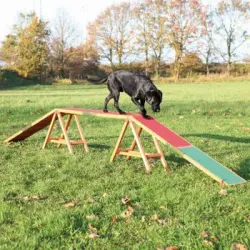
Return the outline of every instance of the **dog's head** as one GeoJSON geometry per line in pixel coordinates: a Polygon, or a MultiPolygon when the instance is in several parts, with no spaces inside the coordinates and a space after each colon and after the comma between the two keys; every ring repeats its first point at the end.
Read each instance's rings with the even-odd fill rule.
{"type": "Polygon", "coordinates": [[[146,92],[146,100],[148,104],[150,104],[153,111],[154,112],[159,112],[160,110],[160,105],[162,101],[162,93],[161,91],[156,89],[153,89],[146,92]]]}

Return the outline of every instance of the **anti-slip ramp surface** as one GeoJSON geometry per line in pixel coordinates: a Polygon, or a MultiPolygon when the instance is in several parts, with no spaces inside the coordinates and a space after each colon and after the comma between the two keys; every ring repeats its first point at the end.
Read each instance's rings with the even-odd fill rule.
{"type": "Polygon", "coordinates": [[[9,138],[4,141],[7,142],[12,142],[24,140],[40,130],[48,126],[50,123],[55,112],[59,112],[63,115],[64,114],[71,114],[82,115],[87,114],[96,116],[101,117],[117,119],[130,120],[132,121],[152,135],[165,144],[170,145],[176,149],[181,153],[182,157],[203,171],[217,181],[218,181],[227,185],[233,185],[245,183],[246,181],[235,173],[222,165],[197,148],[173,131],[157,121],[151,117],[148,119],[143,118],[141,115],[128,113],[124,115],[120,115],[119,113],[115,112],[111,112],[105,113],[99,110],[88,110],[80,108],[63,108],[53,110],[41,118],[37,120],[29,126],[18,132],[9,138]]]}

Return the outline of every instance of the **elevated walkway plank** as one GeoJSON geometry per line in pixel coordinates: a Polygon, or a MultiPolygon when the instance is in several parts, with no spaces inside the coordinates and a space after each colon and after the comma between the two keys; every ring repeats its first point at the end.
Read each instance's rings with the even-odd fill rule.
{"type": "Polygon", "coordinates": [[[48,113],[44,116],[22,130],[18,132],[9,138],[5,140],[5,142],[18,141],[24,140],[40,130],[44,128],[49,125],[55,112],[58,112],[63,115],[65,114],[80,115],[88,114],[100,117],[126,120],[133,122],[145,130],[150,134],[160,141],[165,144],[169,144],[180,152],[183,157],[191,163],[203,171],[214,179],[222,183],[229,185],[239,184],[247,182],[235,173],[222,165],[194,146],[186,140],[176,133],[151,117],[148,119],[143,118],[142,116],[138,114],[126,113],[125,115],[121,115],[116,112],[110,112],[106,113],[100,110],[88,110],[80,108],[62,108],[60,109],[55,109],[48,113]]]}

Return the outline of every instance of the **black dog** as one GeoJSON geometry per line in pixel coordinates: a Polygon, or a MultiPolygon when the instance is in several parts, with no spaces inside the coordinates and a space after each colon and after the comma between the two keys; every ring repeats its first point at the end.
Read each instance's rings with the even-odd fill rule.
{"type": "Polygon", "coordinates": [[[144,107],[145,101],[151,105],[153,112],[160,112],[160,104],[162,101],[162,91],[158,90],[149,77],[143,74],[139,73],[133,73],[128,71],[120,70],[112,73],[108,76],[103,79],[97,80],[87,78],[88,81],[95,84],[99,83],[103,83],[107,81],[108,88],[111,93],[106,97],[104,105],[104,112],[108,112],[107,106],[109,101],[114,97],[114,105],[117,110],[121,115],[126,113],[120,109],[118,104],[119,100],[120,92],[124,92],[123,91],[129,95],[134,104],[136,104],[144,118],[147,118],[147,113],[144,107]]]}

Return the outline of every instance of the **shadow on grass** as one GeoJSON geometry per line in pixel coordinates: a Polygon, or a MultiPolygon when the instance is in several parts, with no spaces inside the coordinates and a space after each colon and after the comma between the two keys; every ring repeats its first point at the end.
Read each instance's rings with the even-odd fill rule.
{"type": "Polygon", "coordinates": [[[241,143],[250,143],[250,137],[243,138],[239,137],[226,136],[222,135],[210,134],[185,134],[182,136],[199,137],[213,139],[227,141],[241,143]]]}
{"type": "Polygon", "coordinates": [[[240,163],[240,171],[239,169],[238,174],[244,178],[244,179],[249,180],[250,180],[250,157],[245,159],[240,163]]]}
{"type": "Polygon", "coordinates": [[[111,146],[100,144],[87,143],[89,144],[87,145],[91,148],[102,149],[110,149],[111,147],[111,146]]]}
{"type": "Polygon", "coordinates": [[[170,155],[165,155],[165,158],[170,168],[171,169],[173,170],[182,168],[183,167],[188,164],[188,161],[181,157],[175,154],[171,153],[170,155]]]}
{"type": "MultiPolygon", "coordinates": [[[[193,136],[205,138],[220,140],[227,141],[231,142],[240,143],[250,144],[250,137],[243,138],[239,137],[226,136],[222,135],[208,134],[186,134],[183,136],[193,136]]],[[[240,168],[237,172],[238,175],[247,180],[250,180],[250,158],[247,158],[240,163],[240,168]]]]}

